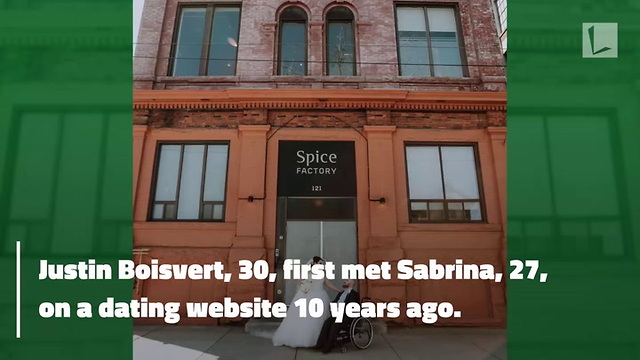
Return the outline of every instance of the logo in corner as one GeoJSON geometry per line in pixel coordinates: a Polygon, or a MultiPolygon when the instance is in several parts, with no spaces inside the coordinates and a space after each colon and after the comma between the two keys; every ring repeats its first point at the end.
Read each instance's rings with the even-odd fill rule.
{"type": "Polygon", "coordinates": [[[583,37],[583,58],[618,58],[618,23],[583,23],[582,31],[583,37]]]}

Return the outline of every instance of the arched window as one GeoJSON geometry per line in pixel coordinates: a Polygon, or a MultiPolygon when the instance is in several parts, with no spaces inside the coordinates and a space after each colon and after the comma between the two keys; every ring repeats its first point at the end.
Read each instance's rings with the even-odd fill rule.
{"type": "Polygon", "coordinates": [[[307,75],[307,16],[305,11],[299,7],[292,6],[284,10],[280,15],[279,32],[279,54],[278,75],[307,75]]]}
{"type": "Polygon", "coordinates": [[[355,43],[354,16],[351,10],[343,6],[338,6],[329,10],[326,16],[326,53],[327,75],[350,76],[355,75],[355,43]]]}

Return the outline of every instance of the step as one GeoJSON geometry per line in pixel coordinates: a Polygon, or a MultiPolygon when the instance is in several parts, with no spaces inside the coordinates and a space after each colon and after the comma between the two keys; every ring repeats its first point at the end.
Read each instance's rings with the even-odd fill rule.
{"type": "MultiPolygon", "coordinates": [[[[272,319],[254,318],[245,323],[244,331],[254,336],[266,338],[271,338],[277,329],[281,322],[281,319],[272,319]]],[[[370,319],[374,330],[374,334],[387,334],[387,325],[384,321],[377,319],[370,319]]]]}

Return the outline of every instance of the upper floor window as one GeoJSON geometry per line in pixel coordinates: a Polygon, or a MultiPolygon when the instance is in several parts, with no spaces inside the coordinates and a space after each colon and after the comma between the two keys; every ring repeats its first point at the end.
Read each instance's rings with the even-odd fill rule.
{"type": "Polygon", "coordinates": [[[461,40],[457,18],[453,7],[412,6],[400,6],[396,7],[397,27],[397,36],[400,71],[400,76],[433,77],[464,77],[464,73],[461,40]]]}
{"type": "Polygon", "coordinates": [[[505,0],[495,0],[495,4],[497,15],[499,35],[500,34],[507,30],[507,1],[505,0]]]}
{"type": "Polygon", "coordinates": [[[350,76],[355,75],[355,63],[354,18],[352,11],[346,7],[339,6],[330,9],[326,16],[327,25],[326,29],[326,48],[327,70],[327,75],[350,76]]]}
{"type": "Polygon", "coordinates": [[[227,171],[228,143],[186,144],[178,144],[170,143],[160,145],[156,167],[155,189],[151,206],[151,220],[162,220],[220,221],[224,220],[227,171]]]}
{"type": "Polygon", "coordinates": [[[305,11],[299,7],[293,6],[287,8],[280,14],[279,33],[279,54],[278,75],[301,75],[303,76],[307,74],[307,15],[305,11]]]}
{"type": "Polygon", "coordinates": [[[211,5],[185,6],[180,7],[176,33],[174,43],[171,75],[176,76],[197,76],[201,75],[222,76],[234,76],[236,71],[237,52],[240,18],[240,5],[211,5]]]}
{"type": "Polygon", "coordinates": [[[476,161],[475,146],[441,145],[407,145],[406,150],[406,160],[409,192],[410,222],[470,222],[483,220],[483,215],[478,180],[479,173],[476,161]]]}

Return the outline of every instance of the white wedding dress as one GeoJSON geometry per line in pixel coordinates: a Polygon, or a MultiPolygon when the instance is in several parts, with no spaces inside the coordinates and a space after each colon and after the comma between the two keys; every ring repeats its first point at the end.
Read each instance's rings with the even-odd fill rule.
{"type": "Polygon", "coordinates": [[[330,300],[326,292],[323,287],[324,279],[310,280],[309,292],[305,293],[299,287],[290,305],[286,316],[276,331],[272,339],[274,346],[305,347],[311,347],[315,346],[322,327],[324,322],[329,316],[329,306],[330,300]],[[309,317],[308,310],[305,318],[300,318],[299,308],[292,304],[301,298],[307,298],[307,305],[311,299],[317,298],[322,300],[324,308],[323,315],[319,318],[309,317]]]}

